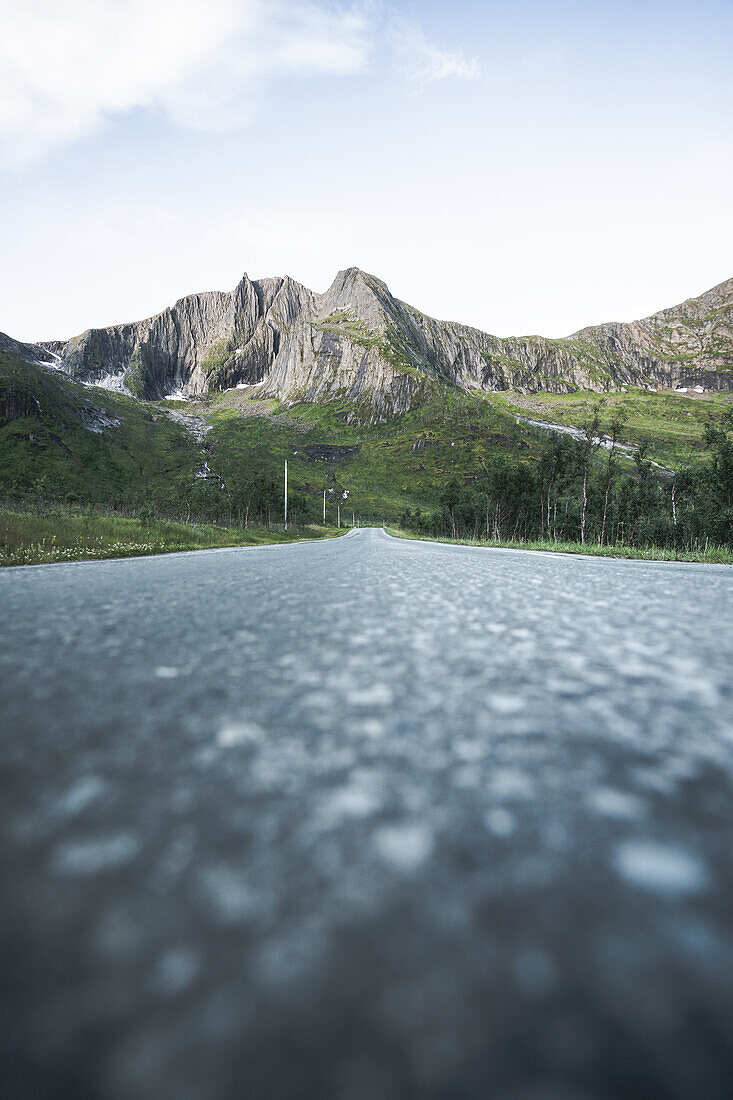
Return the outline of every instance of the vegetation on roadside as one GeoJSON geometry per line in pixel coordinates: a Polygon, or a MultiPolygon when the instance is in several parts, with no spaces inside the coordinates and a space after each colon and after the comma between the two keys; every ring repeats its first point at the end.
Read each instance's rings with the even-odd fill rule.
{"type": "Polygon", "coordinates": [[[676,561],[715,564],[733,564],[733,548],[708,544],[696,550],[678,550],[673,547],[649,545],[638,547],[623,545],[604,545],[547,539],[523,540],[506,540],[455,538],[448,536],[433,536],[396,527],[386,527],[388,533],[398,538],[489,548],[543,551],[604,557],[656,561],[676,561]]]}
{"type": "Polygon", "coordinates": [[[43,527],[23,542],[59,556],[65,515],[91,515],[125,527],[76,538],[64,549],[70,554],[140,553],[205,545],[248,544],[262,528],[274,538],[284,511],[283,464],[289,462],[289,520],[303,529],[322,522],[325,492],[327,522],[335,527],[339,504],[342,523],[393,524],[423,535],[496,542],[545,542],[630,549],[662,548],[673,556],[703,554],[717,547],[733,546],[733,406],[728,395],[698,398],[630,390],[615,394],[532,395],[467,393],[430,378],[417,408],[383,423],[366,425],[345,396],[322,404],[283,405],[234,389],[195,403],[176,401],[149,403],[74,382],[64,375],[0,352],[0,509],[36,516],[43,527]],[[581,429],[581,440],[549,433],[516,420],[522,416],[559,421],[581,429]],[[154,537],[151,531],[181,525],[182,531],[154,537]],[[676,476],[653,465],[653,457],[676,469],[676,476]],[[600,436],[613,437],[613,451],[601,448],[600,436]],[[214,529],[211,543],[200,532],[214,529]]]}
{"type": "Polygon", "coordinates": [[[287,533],[282,525],[269,528],[250,526],[246,529],[221,527],[208,524],[190,525],[147,518],[135,518],[57,507],[37,512],[0,510],[0,566],[19,565],[101,558],[126,557],[197,549],[270,544],[336,536],[337,529],[318,527],[289,527],[287,533]]]}
{"type": "Polygon", "coordinates": [[[440,512],[404,511],[400,521],[401,528],[432,536],[491,540],[499,545],[508,542],[547,542],[638,550],[667,548],[675,555],[704,555],[711,548],[733,548],[733,407],[729,406],[723,416],[705,424],[703,436],[710,459],[693,463],[664,478],[657,475],[641,446],[634,452],[634,469],[629,472],[621,466],[616,445],[623,428],[623,419],[617,415],[612,422],[610,451],[604,455],[599,428],[603,407],[600,401],[584,426],[580,442],[560,435],[549,439],[538,461],[528,464],[487,460],[480,478],[468,486],[454,478],[443,487],[440,512]]]}

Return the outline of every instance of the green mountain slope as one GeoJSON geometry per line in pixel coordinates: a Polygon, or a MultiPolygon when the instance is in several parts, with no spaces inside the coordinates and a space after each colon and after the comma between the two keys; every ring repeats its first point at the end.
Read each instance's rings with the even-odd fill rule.
{"type": "Polygon", "coordinates": [[[142,404],[131,397],[75,383],[61,373],[28,362],[11,353],[0,351],[0,486],[6,495],[36,494],[86,503],[110,503],[138,507],[151,495],[186,493],[194,481],[194,472],[201,459],[200,448],[183,427],[154,406],[142,404]]]}
{"type": "MultiPolygon", "coordinates": [[[[283,462],[288,459],[294,505],[303,523],[319,520],[325,488],[329,520],[342,500],[344,518],[393,522],[408,508],[430,513],[438,510],[445,485],[453,479],[470,486],[493,461],[531,464],[547,446],[548,434],[518,420],[518,416],[579,427],[588,421],[600,395],[587,391],[567,395],[467,392],[436,378],[427,382],[420,405],[384,423],[366,423],[358,416],[359,402],[344,398],[295,404],[262,397],[261,387],[236,388],[193,401],[143,402],[126,395],[72,381],[62,372],[31,362],[8,350],[0,353],[0,493],[5,500],[60,500],[111,507],[134,513],[148,507],[163,515],[228,522],[249,506],[265,518],[279,517],[283,462]],[[189,416],[188,426],[170,415],[189,416]]],[[[730,394],[686,395],[629,389],[604,396],[600,430],[609,430],[614,412],[621,408],[627,418],[620,438],[628,447],[647,442],[649,459],[673,468],[706,456],[701,429],[712,412],[718,417],[730,403],[730,394]]],[[[630,454],[620,456],[621,468],[634,468],[630,454]]]]}

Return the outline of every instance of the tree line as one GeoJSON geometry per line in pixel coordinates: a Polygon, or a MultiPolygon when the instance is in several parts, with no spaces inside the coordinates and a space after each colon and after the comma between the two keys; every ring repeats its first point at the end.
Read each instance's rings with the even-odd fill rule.
{"type": "MultiPolygon", "coordinates": [[[[146,521],[165,519],[191,524],[212,524],[247,529],[250,525],[265,527],[282,525],[284,517],[284,487],[282,474],[269,465],[251,463],[239,470],[229,471],[226,482],[215,474],[167,483],[148,484],[144,487],[129,485],[115,490],[101,489],[90,491],[83,487],[61,487],[46,473],[29,483],[24,479],[9,480],[0,486],[0,506],[29,508],[39,512],[61,505],[133,516],[146,521]]],[[[322,523],[322,495],[291,485],[288,494],[288,519],[292,526],[322,523]]],[[[335,505],[329,501],[327,522],[336,525],[335,505]]]]}
{"type": "MultiPolygon", "coordinates": [[[[635,449],[630,464],[627,449],[619,449],[624,425],[621,415],[612,421],[609,435],[602,439],[599,428],[602,403],[598,403],[578,440],[562,435],[549,436],[535,461],[515,461],[495,451],[488,455],[479,475],[469,483],[453,478],[445,484],[435,510],[407,509],[400,518],[401,527],[433,536],[498,541],[547,541],[642,547],[651,545],[693,551],[709,544],[733,548],[733,409],[705,426],[703,440],[710,457],[681,467],[675,474],[658,468],[650,461],[645,444],[635,449]]],[[[282,523],[284,498],[282,472],[265,462],[226,470],[226,482],[216,475],[114,490],[62,489],[45,473],[32,484],[19,477],[0,486],[0,496],[6,504],[40,509],[57,502],[146,517],[243,527],[282,523]]],[[[289,520],[294,526],[322,522],[322,494],[292,485],[289,494],[289,520]]],[[[381,522],[383,516],[362,514],[363,520],[381,522]]],[[[335,503],[329,503],[328,520],[335,522],[335,503]]],[[[343,523],[351,516],[348,505],[344,510],[343,523]]]]}
{"type": "Polygon", "coordinates": [[[452,478],[442,490],[439,510],[429,514],[407,509],[400,520],[402,527],[435,536],[497,541],[548,541],[641,547],[652,545],[694,550],[708,544],[733,547],[733,441],[733,409],[705,426],[703,439],[711,458],[688,464],[675,473],[660,470],[649,460],[647,444],[634,449],[631,469],[618,446],[624,424],[621,415],[613,420],[609,437],[602,438],[599,429],[601,401],[583,429],[581,440],[559,435],[549,438],[535,464],[511,461],[495,455],[487,459],[479,476],[468,484],[452,478]]]}

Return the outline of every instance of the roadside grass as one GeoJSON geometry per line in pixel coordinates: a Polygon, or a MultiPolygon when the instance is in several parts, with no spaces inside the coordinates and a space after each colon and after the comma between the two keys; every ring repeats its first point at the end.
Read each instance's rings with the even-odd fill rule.
{"type": "Polygon", "coordinates": [[[695,550],[688,551],[656,546],[634,547],[623,545],[604,545],[566,541],[538,540],[521,541],[477,540],[430,536],[396,527],[386,527],[387,532],[397,538],[479,547],[547,551],[560,553],[640,560],[694,562],[712,564],[733,564],[733,550],[726,547],[708,545],[695,550]]]}
{"type": "Polygon", "coordinates": [[[135,556],[218,547],[263,545],[332,537],[346,531],[314,526],[291,528],[286,532],[281,525],[268,528],[250,525],[247,529],[222,527],[211,525],[192,525],[162,520],[144,521],[140,519],[102,514],[59,507],[38,512],[0,509],[0,566],[7,566],[135,556]]]}

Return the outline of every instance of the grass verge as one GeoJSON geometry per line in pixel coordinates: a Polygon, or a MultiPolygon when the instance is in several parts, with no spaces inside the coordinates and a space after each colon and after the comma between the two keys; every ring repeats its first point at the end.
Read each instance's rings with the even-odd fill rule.
{"type": "Polygon", "coordinates": [[[519,549],[640,560],[697,562],[711,564],[733,564],[733,550],[726,547],[708,545],[698,550],[687,551],[657,546],[634,547],[622,545],[603,545],[575,542],[555,542],[551,540],[517,541],[476,540],[429,536],[393,527],[386,527],[387,533],[399,538],[478,547],[519,549]]]}
{"type": "Polygon", "coordinates": [[[7,566],[135,556],[218,547],[264,545],[336,536],[346,531],[314,526],[291,528],[286,533],[282,526],[269,528],[250,525],[247,529],[222,527],[211,525],[190,525],[166,520],[144,520],[61,508],[40,512],[0,510],[0,566],[7,566]]]}

